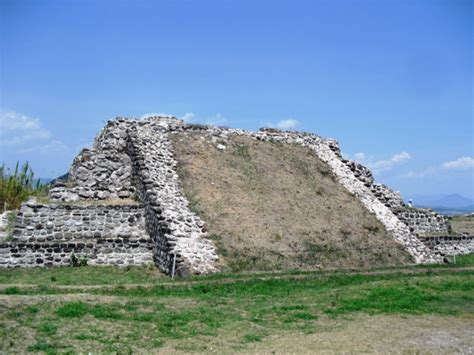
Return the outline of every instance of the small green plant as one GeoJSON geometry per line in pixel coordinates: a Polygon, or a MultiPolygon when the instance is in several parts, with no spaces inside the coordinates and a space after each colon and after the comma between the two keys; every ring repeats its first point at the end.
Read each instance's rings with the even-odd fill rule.
{"type": "Polygon", "coordinates": [[[73,253],[72,253],[70,258],[71,260],[71,265],[74,267],[80,267],[87,266],[88,261],[86,257],[83,257],[79,258],[73,253]]]}
{"type": "Polygon", "coordinates": [[[60,307],[56,310],[56,314],[61,317],[70,318],[78,318],[84,316],[87,312],[88,308],[86,303],[80,302],[69,302],[60,307]]]}
{"type": "Polygon", "coordinates": [[[281,241],[283,237],[281,233],[276,233],[273,238],[274,241],[281,241]]]}
{"type": "Polygon", "coordinates": [[[37,343],[33,345],[28,347],[28,351],[33,352],[44,352],[48,354],[55,354],[57,350],[57,349],[56,345],[47,343],[46,342],[38,341],[37,343]]]}
{"type": "Polygon", "coordinates": [[[42,324],[37,328],[38,332],[39,332],[46,336],[50,336],[56,334],[58,328],[57,325],[56,325],[51,322],[47,322],[42,324]]]}
{"type": "Polygon", "coordinates": [[[244,160],[248,161],[252,158],[251,157],[248,146],[244,145],[238,145],[235,151],[236,155],[240,156],[240,157],[244,158],[244,160]]]}
{"type": "Polygon", "coordinates": [[[9,295],[13,295],[20,294],[21,292],[19,288],[12,286],[14,287],[9,287],[4,290],[4,294],[9,295]]]}

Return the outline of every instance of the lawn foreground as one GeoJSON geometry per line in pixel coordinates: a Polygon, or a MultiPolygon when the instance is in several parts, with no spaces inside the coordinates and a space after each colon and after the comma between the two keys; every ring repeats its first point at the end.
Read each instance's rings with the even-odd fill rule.
{"type": "Polygon", "coordinates": [[[129,268],[87,267],[0,271],[0,353],[42,352],[47,353],[150,353],[201,352],[230,353],[236,352],[257,353],[364,352],[450,353],[474,351],[474,255],[457,258],[457,265],[434,267],[407,267],[359,271],[226,274],[171,280],[153,268],[129,268]]]}

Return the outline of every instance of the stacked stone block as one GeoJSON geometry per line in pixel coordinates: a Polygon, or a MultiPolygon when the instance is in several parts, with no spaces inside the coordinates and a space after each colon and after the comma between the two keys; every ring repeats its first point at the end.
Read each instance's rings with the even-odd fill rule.
{"type": "Polygon", "coordinates": [[[218,258],[212,241],[206,239],[206,231],[204,222],[189,209],[187,200],[182,193],[176,171],[177,163],[173,157],[171,144],[167,137],[168,133],[161,127],[143,124],[139,124],[129,130],[129,149],[132,155],[134,164],[134,179],[140,199],[145,202],[148,230],[154,241],[155,249],[155,263],[166,272],[171,272],[174,266],[178,274],[200,273],[208,273],[216,271],[215,262],[218,258]]]}
{"type": "Polygon", "coordinates": [[[450,233],[450,226],[447,217],[441,215],[430,209],[400,207],[394,210],[399,219],[407,225],[412,233],[419,235],[436,232],[446,233],[450,233]]]}
{"type": "Polygon", "coordinates": [[[431,249],[436,251],[444,255],[450,256],[455,255],[464,255],[474,253],[474,236],[462,235],[454,236],[438,236],[434,237],[430,236],[422,237],[420,236],[419,238],[425,245],[431,249]]]}
{"type": "Polygon", "coordinates": [[[68,174],[68,181],[57,181],[50,191],[51,200],[60,201],[72,202],[86,199],[101,200],[133,198],[135,189],[132,183],[131,174],[132,163],[129,155],[126,149],[127,145],[127,128],[133,124],[132,121],[120,118],[116,120],[109,121],[96,138],[93,149],[83,149],[75,159],[68,174]]]}
{"type": "Polygon", "coordinates": [[[60,266],[71,265],[71,257],[73,253],[77,259],[86,259],[88,265],[138,265],[149,264],[153,262],[153,242],[145,230],[144,208],[139,205],[104,205],[100,206],[54,205],[45,205],[30,201],[22,205],[17,217],[15,227],[12,235],[0,244],[0,267],[9,267],[60,266]]]}

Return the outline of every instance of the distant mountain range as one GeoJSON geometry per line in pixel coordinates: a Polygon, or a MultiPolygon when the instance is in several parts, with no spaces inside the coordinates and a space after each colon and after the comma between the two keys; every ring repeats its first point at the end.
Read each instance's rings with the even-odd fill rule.
{"type": "Polygon", "coordinates": [[[474,212],[474,200],[457,194],[446,194],[444,195],[412,195],[411,199],[416,207],[426,207],[431,208],[438,211],[443,213],[453,214],[449,212],[456,212],[460,213],[465,212],[474,212]]]}

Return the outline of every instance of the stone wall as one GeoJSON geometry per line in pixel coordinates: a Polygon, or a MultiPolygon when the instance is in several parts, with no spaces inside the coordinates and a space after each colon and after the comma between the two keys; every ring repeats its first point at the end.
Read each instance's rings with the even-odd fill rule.
{"type": "Polygon", "coordinates": [[[171,145],[167,137],[168,133],[162,127],[141,124],[130,130],[129,148],[133,157],[134,167],[134,179],[140,199],[145,203],[148,230],[154,241],[155,249],[155,263],[166,272],[171,272],[173,260],[176,256],[176,270],[179,274],[200,273],[208,273],[216,271],[215,262],[218,257],[213,243],[206,238],[205,223],[188,208],[188,202],[182,193],[176,171],[177,163],[173,157],[171,145]]]}
{"type": "Polygon", "coordinates": [[[399,219],[409,227],[411,232],[416,234],[420,233],[439,232],[447,232],[449,228],[448,220],[443,216],[432,210],[416,208],[409,208],[404,203],[402,195],[398,192],[394,191],[387,186],[382,184],[376,183],[370,170],[362,165],[352,160],[342,159],[342,162],[346,164],[353,173],[355,177],[361,181],[365,186],[369,188],[374,196],[394,213],[399,217],[399,219]]]}
{"type": "Polygon", "coordinates": [[[463,236],[447,236],[425,237],[419,237],[420,241],[421,241],[428,247],[433,250],[441,253],[448,256],[455,255],[464,255],[474,253],[474,236],[461,235],[463,236]]]}
{"type": "Polygon", "coordinates": [[[57,181],[54,186],[50,189],[50,199],[57,201],[63,201],[72,202],[84,199],[104,200],[108,199],[133,198],[135,189],[132,183],[131,174],[132,163],[129,155],[127,149],[128,128],[133,125],[132,121],[120,118],[115,120],[109,121],[96,138],[92,149],[83,149],[80,154],[76,157],[69,172],[67,182],[57,181]]]}
{"type": "Polygon", "coordinates": [[[22,205],[17,217],[15,227],[11,237],[0,242],[0,267],[10,267],[57,266],[70,265],[72,252],[77,258],[86,258],[89,265],[139,265],[153,263],[153,242],[145,230],[144,208],[139,205],[106,205],[102,206],[50,205],[37,204],[33,200],[22,205]]]}
{"type": "Polygon", "coordinates": [[[394,191],[384,184],[374,183],[370,185],[371,191],[383,204],[389,208],[390,208],[394,213],[396,209],[401,208],[405,206],[402,195],[398,192],[394,191]]]}
{"type": "Polygon", "coordinates": [[[403,207],[400,207],[394,210],[394,211],[398,218],[409,227],[411,232],[415,234],[421,234],[437,232],[447,233],[450,232],[450,228],[448,218],[439,214],[431,209],[427,209],[403,207]]]}
{"type": "Polygon", "coordinates": [[[143,206],[139,208],[140,218],[131,224],[127,222],[132,206],[113,206],[115,217],[109,218],[111,212],[104,212],[113,207],[91,207],[50,205],[26,206],[21,210],[13,239],[7,244],[1,244],[0,266],[66,265],[70,263],[70,253],[87,255],[91,264],[141,264],[153,260],[164,272],[171,272],[175,260],[176,271],[181,274],[196,273],[207,273],[216,271],[215,263],[218,258],[213,242],[207,239],[205,223],[189,209],[188,202],[181,191],[171,144],[167,135],[184,130],[198,131],[209,136],[219,149],[226,149],[226,140],[231,135],[244,135],[260,140],[306,146],[313,150],[314,154],[329,165],[337,180],[360,200],[368,210],[372,212],[419,263],[439,262],[443,259],[440,254],[426,247],[410,230],[393,211],[404,206],[401,196],[383,185],[375,184],[370,170],[359,164],[342,158],[338,142],[309,133],[263,129],[257,132],[204,125],[186,125],[183,121],[170,117],[152,117],[142,120],[118,118],[108,122],[96,139],[93,148],[83,150],[74,161],[66,181],[58,181],[51,190],[50,196],[53,201],[77,201],[138,198],[143,206]],[[121,231],[117,234],[114,225],[121,231]]]}
{"type": "Polygon", "coordinates": [[[350,160],[342,159],[342,162],[346,164],[351,171],[353,172],[354,176],[360,180],[365,186],[370,187],[374,184],[374,179],[372,174],[370,170],[366,167],[354,161],[350,160]]]}

